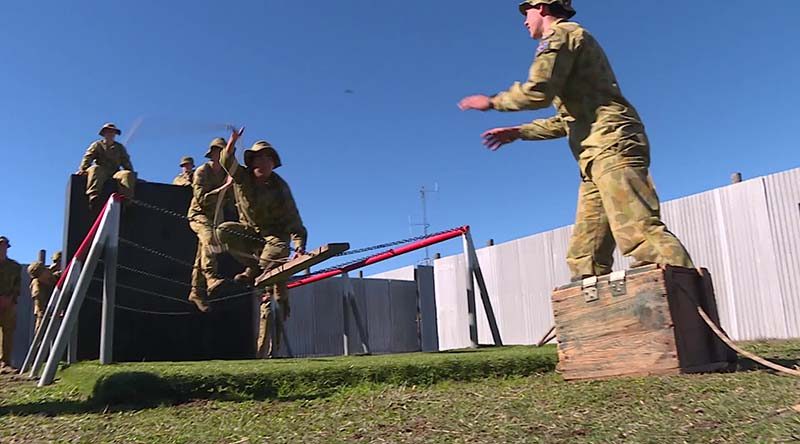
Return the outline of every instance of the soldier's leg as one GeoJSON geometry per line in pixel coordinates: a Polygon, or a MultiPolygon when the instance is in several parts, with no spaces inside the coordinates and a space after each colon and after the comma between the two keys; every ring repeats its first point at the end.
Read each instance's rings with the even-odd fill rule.
{"type": "Polygon", "coordinates": [[[102,190],[105,183],[110,176],[109,171],[97,165],[93,165],[87,169],[87,185],[86,194],[91,202],[97,199],[102,190]]]}
{"type": "Polygon", "coordinates": [[[270,350],[271,340],[271,332],[270,330],[272,325],[271,318],[271,305],[267,294],[265,300],[262,300],[260,307],[260,314],[259,329],[257,341],[257,358],[262,359],[268,357],[270,350]]]}
{"type": "Polygon", "coordinates": [[[132,198],[134,197],[134,194],[136,182],[136,173],[129,171],[117,171],[112,177],[117,181],[119,185],[118,190],[119,188],[120,193],[127,197],[132,198]]]}
{"type": "MultiPolygon", "coordinates": [[[[285,282],[274,285],[265,292],[265,296],[269,302],[265,306],[265,311],[266,321],[264,326],[265,334],[272,340],[263,345],[267,348],[266,354],[270,357],[279,350],[281,338],[280,324],[275,324],[276,334],[272,337],[272,313],[274,309],[268,298],[271,292],[274,296],[276,301],[281,309],[282,315],[284,321],[288,310],[288,292],[285,282]]],[[[285,263],[289,256],[289,245],[288,240],[272,236],[265,237],[265,243],[261,253],[259,265],[265,271],[273,269],[285,263]]]]}
{"type": "Polygon", "coordinates": [[[571,272],[572,280],[577,280],[585,277],[605,275],[611,272],[613,261],[614,241],[599,190],[595,184],[587,178],[582,181],[579,190],[576,219],[568,249],[567,262],[571,272]]]}
{"type": "Polygon", "coordinates": [[[16,326],[16,307],[12,304],[0,313],[0,348],[0,363],[11,368],[11,363],[13,348],[13,337],[16,326]]]}
{"type": "Polygon", "coordinates": [[[259,258],[262,250],[263,242],[259,241],[260,237],[254,229],[243,224],[235,222],[226,222],[217,227],[217,235],[229,253],[238,261],[247,267],[243,273],[238,274],[234,279],[238,282],[251,285],[260,272],[259,263],[259,258]]]}
{"type": "Polygon", "coordinates": [[[660,207],[658,198],[647,168],[643,167],[622,167],[608,172],[594,179],[600,191],[614,237],[624,255],[629,256],[640,262],[694,268],[693,262],[684,246],[667,228],[660,218],[660,207]]]}

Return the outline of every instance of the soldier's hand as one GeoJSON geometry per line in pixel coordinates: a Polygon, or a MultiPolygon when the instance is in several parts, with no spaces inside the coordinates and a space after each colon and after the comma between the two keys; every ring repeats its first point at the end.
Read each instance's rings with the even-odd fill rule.
{"type": "Polygon", "coordinates": [[[503,145],[507,144],[519,139],[521,136],[520,131],[520,127],[503,127],[501,128],[495,128],[487,131],[482,134],[483,144],[492,151],[495,151],[503,145]]]}
{"type": "Polygon", "coordinates": [[[74,174],[81,176],[87,175],[88,173],[87,171],[83,170],[79,170],[74,174]]]}
{"type": "Polygon", "coordinates": [[[243,127],[237,131],[235,127],[231,127],[231,140],[234,144],[240,138],[244,131],[244,127],[243,127]]]}
{"type": "Polygon", "coordinates": [[[492,107],[491,101],[489,97],[484,95],[474,95],[463,98],[458,105],[462,111],[474,109],[475,110],[485,111],[491,109],[492,107]]]}

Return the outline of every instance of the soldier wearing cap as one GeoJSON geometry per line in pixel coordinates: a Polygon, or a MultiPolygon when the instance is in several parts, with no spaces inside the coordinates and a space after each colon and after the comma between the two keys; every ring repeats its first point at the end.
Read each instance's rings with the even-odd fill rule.
{"type": "Polygon", "coordinates": [[[182,170],[174,179],[172,183],[173,185],[184,186],[191,186],[195,169],[194,158],[186,156],[181,159],[179,166],[182,170]]]}
{"type": "Polygon", "coordinates": [[[38,261],[28,265],[27,272],[31,278],[30,285],[30,293],[34,303],[35,331],[38,331],[43,319],[46,308],[51,296],[57,282],[57,277],[52,273],[50,268],[46,267],[43,263],[38,261]]]}
{"type": "Polygon", "coordinates": [[[57,280],[59,279],[62,273],[61,263],[62,259],[62,251],[58,251],[53,254],[51,258],[52,264],[48,267],[50,271],[57,280]]]}
{"type": "MultiPolygon", "coordinates": [[[[240,222],[225,222],[217,230],[218,236],[236,258],[246,265],[246,270],[235,277],[236,281],[252,286],[256,278],[263,272],[281,265],[289,256],[289,242],[293,243],[296,257],[305,253],[307,233],[288,184],[274,170],[282,165],[276,150],[266,141],[258,141],[249,149],[244,152],[244,166],[240,165],[235,158],[234,145],[241,133],[234,131],[221,157],[222,165],[233,179],[240,222]]],[[[265,296],[262,303],[258,350],[258,357],[272,356],[272,351],[279,349],[280,335],[270,341],[270,330],[271,308],[269,298],[265,296]]],[[[285,282],[273,286],[271,290],[275,296],[285,320],[289,313],[288,289],[285,282]]]]}
{"type": "Polygon", "coordinates": [[[219,161],[221,152],[226,147],[226,141],[222,138],[215,138],[210,143],[204,156],[210,160],[195,170],[192,185],[193,195],[187,215],[190,221],[190,228],[198,235],[198,242],[196,256],[192,276],[192,287],[188,299],[196,304],[199,310],[207,312],[210,308],[207,302],[207,295],[224,281],[217,275],[217,267],[216,258],[211,248],[214,236],[213,228],[218,207],[222,214],[230,214],[234,211],[232,194],[223,192],[228,176],[219,161]],[[219,203],[220,195],[224,201],[219,203]]]}
{"type": "Polygon", "coordinates": [[[118,182],[121,193],[126,196],[133,197],[136,180],[136,176],[128,153],[125,147],[114,138],[122,133],[113,123],[106,123],[99,132],[103,139],[93,142],[88,148],[82,160],[77,174],[87,176],[87,188],[86,193],[89,199],[91,208],[97,208],[98,204],[97,200],[106,181],[111,178],[118,182]]]}
{"type": "Polygon", "coordinates": [[[16,326],[16,311],[17,303],[20,292],[22,266],[8,257],[7,251],[11,246],[9,239],[4,236],[0,236],[0,372],[9,372],[14,371],[11,363],[13,347],[13,337],[16,326]]]}
{"type": "Polygon", "coordinates": [[[595,38],[580,25],[569,20],[575,13],[571,0],[526,0],[520,4],[520,12],[526,17],[525,24],[532,38],[540,41],[527,81],[514,83],[510,89],[492,96],[476,95],[464,98],[458,105],[462,109],[509,111],[533,110],[554,106],[557,115],[518,126],[492,129],[483,134],[484,144],[493,151],[505,144],[518,140],[544,140],[566,137],[579,166],[581,179],[575,225],[569,247],[567,261],[574,280],[611,273],[614,247],[618,244],[622,253],[635,259],[634,266],[650,263],[687,267],[693,267],[692,260],[681,242],[671,233],[660,219],[659,200],[649,173],[650,158],[649,143],[642,120],[633,105],[624,97],[604,51],[595,38]]]}

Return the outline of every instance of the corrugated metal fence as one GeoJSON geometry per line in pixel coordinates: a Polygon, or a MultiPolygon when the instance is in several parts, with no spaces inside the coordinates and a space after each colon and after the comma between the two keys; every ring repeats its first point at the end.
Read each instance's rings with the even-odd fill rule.
{"type": "MultiPolygon", "coordinates": [[[[800,168],[788,171],[747,181],[664,203],[661,210],[666,224],[684,243],[698,266],[708,268],[714,281],[722,325],[735,340],[800,338],[800,244],[800,168]]],[[[565,261],[567,246],[572,227],[562,228],[479,250],[478,254],[503,339],[507,344],[532,344],[540,340],[553,323],[550,297],[553,289],[568,282],[569,274],[565,261]]],[[[469,346],[464,280],[463,254],[435,260],[434,267],[439,345],[442,350],[469,346]]],[[[480,343],[491,343],[491,337],[482,306],[478,303],[480,343]]],[[[620,270],[630,265],[617,251],[615,269],[620,270]]]]}

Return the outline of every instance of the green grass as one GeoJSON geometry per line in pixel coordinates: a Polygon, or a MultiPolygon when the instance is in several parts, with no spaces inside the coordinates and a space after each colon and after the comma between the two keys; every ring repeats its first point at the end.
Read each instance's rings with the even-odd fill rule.
{"type": "MultiPolygon", "coordinates": [[[[356,442],[576,442],[693,442],[797,442],[800,438],[800,414],[791,408],[800,403],[800,380],[753,368],[733,373],[566,383],[552,369],[555,359],[553,349],[515,347],[456,353],[276,361],[101,365],[91,363],[76,365],[61,373],[58,385],[36,390],[27,382],[2,380],[0,384],[0,442],[153,442],[157,443],[356,442]],[[126,396],[143,398],[150,383],[153,390],[170,392],[156,397],[160,402],[191,401],[148,408],[121,404],[104,405],[97,396],[124,396],[117,386],[130,386],[126,396]]],[[[800,342],[748,344],[746,348],[791,365],[800,359],[800,342]]]]}

